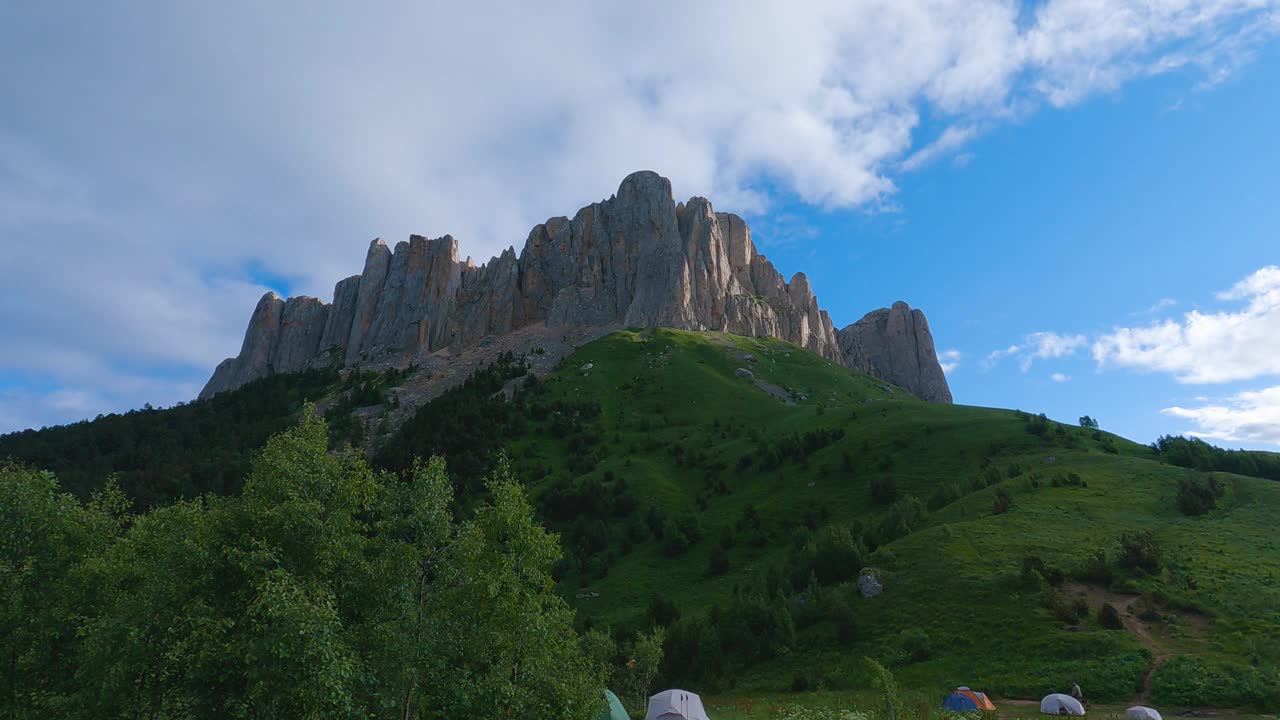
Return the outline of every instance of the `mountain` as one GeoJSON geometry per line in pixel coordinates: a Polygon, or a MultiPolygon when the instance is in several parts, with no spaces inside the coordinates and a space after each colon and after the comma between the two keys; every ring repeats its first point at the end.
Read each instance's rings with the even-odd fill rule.
{"type": "MultiPolygon", "coordinates": [[[[271,292],[262,297],[252,314],[239,355],[220,363],[199,396],[203,399],[265,376],[333,365],[372,365],[464,351],[493,344],[494,338],[516,338],[522,328],[573,329],[586,340],[623,327],[666,327],[781,339],[904,388],[926,400],[947,403],[952,400],[924,314],[901,303],[874,312],[837,333],[802,272],[787,281],[755,247],[747,224],[737,215],[714,211],[710,202],[698,196],[677,205],[667,179],[646,170],[625,177],[613,198],[581,208],[573,218],[554,217],[532,229],[519,256],[512,247],[482,266],[459,258],[458,242],[450,235],[432,239],[416,235],[390,249],[379,239],[369,246],[363,273],[337,282],[332,303],[305,296],[283,299],[271,292]]],[[[503,349],[528,350],[541,340],[530,334],[527,342],[503,343],[503,349]]]]}

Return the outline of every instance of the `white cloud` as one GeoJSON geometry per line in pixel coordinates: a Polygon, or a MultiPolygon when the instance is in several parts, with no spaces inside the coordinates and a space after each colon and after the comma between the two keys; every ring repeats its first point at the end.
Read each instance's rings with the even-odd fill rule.
{"type": "Polygon", "coordinates": [[[1161,313],[1162,311],[1175,306],[1178,304],[1176,300],[1167,297],[1161,299],[1154,303],[1148,308],[1144,310],[1134,312],[1133,315],[1153,315],[1161,313]]]}
{"type": "Polygon", "coordinates": [[[1195,384],[1227,382],[1280,374],[1280,266],[1264,267],[1217,296],[1221,301],[1244,302],[1244,307],[1233,311],[1203,312],[1196,310],[1186,313],[1180,321],[1169,320],[1138,328],[1119,328],[1098,338],[1092,345],[1092,355],[1101,368],[1109,365],[1170,373],[1180,382],[1195,384]]]}
{"type": "Polygon", "coordinates": [[[1070,376],[1060,372],[1052,373],[1050,377],[1053,382],[1058,383],[1063,383],[1067,382],[1071,379],[1070,376]]]}
{"type": "Polygon", "coordinates": [[[1191,408],[1176,406],[1161,410],[1167,415],[1192,421],[1197,429],[1188,433],[1203,438],[1227,442],[1280,444],[1280,385],[1259,390],[1240,392],[1217,403],[1210,403],[1191,408]]]}
{"type": "Polygon", "coordinates": [[[984,363],[989,369],[1002,359],[1008,357],[1017,357],[1021,372],[1028,372],[1035,360],[1060,358],[1072,355],[1087,344],[1086,336],[1078,334],[1069,335],[1046,331],[1032,333],[1026,336],[1021,343],[1012,345],[1006,348],[989,353],[984,363]]]}
{"type": "Polygon", "coordinates": [[[941,368],[945,374],[950,375],[958,366],[963,356],[962,352],[956,349],[950,349],[940,352],[938,356],[941,368]]]}
{"type": "MultiPolygon", "coordinates": [[[[970,126],[950,126],[936,140],[914,152],[901,163],[901,170],[908,172],[922,168],[942,156],[950,153],[965,145],[978,135],[977,128],[970,126]]],[[[967,164],[968,160],[963,160],[960,164],[967,164]]]]}
{"type": "Polygon", "coordinates": [[[671,177],[678,195],[706,194],[722,209],[766,212],[776,191],[822,207],[886,207],[904,169],[950,153],[960,165],[969,140],[1046,105],[1061,107],[1142,77],[1188,67],[1211,81],[1249,61],[1251,50],[1280,32],[1279,0],[1048,0],[1025,8],[1005,0],[813,2],[801,7],[767,2],[511,3],[499,9],[471,4],[389,2],[376,5],[226,2],[170,3],[139,10],[108,4],[19,3],[0,26],[0,268],[16,268],[0,290],[0,374],[37,373],[93,399],[92,383],[129,375],[119,368],[163,369],[169,390],[138,390],[135,405],[201,382],[221,358],[237,352],[244,323],[264,286],[282,278],[293,292],[329,297],[335,280],[358,271],[369,238],[452,232],[477,260],[522,241],[531,225],[608,195],[626,173],[648,167],[671,177]],[[86,356],[93,358],[97,381],[57,370],[86,356]],[[937,122],[938,136],[921,137],[923,117],[937,122]]]}

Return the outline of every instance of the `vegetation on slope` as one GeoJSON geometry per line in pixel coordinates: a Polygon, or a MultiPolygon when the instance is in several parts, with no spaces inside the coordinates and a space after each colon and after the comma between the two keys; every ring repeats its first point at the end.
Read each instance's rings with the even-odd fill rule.
{"type": "Polygon", "coordinates": [[[529,422],[502,442],[564,543],[567,557],[555,571],[585,625],[625,634],[657,624],[666,627],[666,680],[773,690],[857,685],[863,675],[856,660],[867,654],[896,667],[906,682],[917,685],[980,684],[998,693],[1032,697],[1078,680],[1095,699],[1128,699],[1148,685],[1154,700],[1179,701],[1191,662],[1227,683],[1196,683],[1200,703],[1274,704],[1280,633],[1280,550],[1268,520],[1280,506],[1280,485],[1251,478],[1193,471],[1162,463],[1155,450],[1091,428],[1068,426],[1021,412],[929,404],[780,342],[660,330],[616,334],[580,349],[529,398],[529,422]],[[1098,614],[1107,601],[1122,602],[1146,635],[1107,628],[1098,614]],[[1214,506],[1197,515],[1179,508],[1183,487],[1216,487],[1214,506]],[[884,594],[862,598],[856,579],[866,567],[883,579],[884,594]],[[1160,556],[1155,565],[1143,557],[1143,547],[1160,556]]]}
{"type": "Polygon", "coordinates": [[[111,478],[138,507],[144,508],[206,493],[224,495],[237,494],[248,471],[252,454],[262,448],[270,436],[284,430],[295,421],[298,411],[307,400],[315,400],[330,392],[339,382],[337,370],[327,369],[263,378],[232,392],[222,393],[210,399],[163,409],[150,408],[109,415],[64,426],[18,432],[0,436],[0,458],[8,456],[56,474],[62,487],[84,500],[111,478]]]}
{"type": "Polygon", "coordinates": [[[0,466],[0,713],[6,717],[118,718],[335,717],[363,718],[496,717],[578,720],[595,715],[601,669],[580,652],[570,609],[554,592],[548,570],[560,552],[555,540],[537,522],[521,488],[501,463],[487,485],[488,500],[463,523],[451,516],[451,483],[440,460],[417,464],[401,478],[370,470],[356,452],[328,453],[328,428],[309,412],[298,427],[272,439],[256,459],[240,496],[182,501],[135,515],[114,485],[85,505],[58,491],[52,475],[9,464],[0,466]]]}
{"type": "MultiPolygon", "coordinates": [[[[525,376],[522,360],[508,356],[417,412],[375,455],[375,466],[410,472],[414,456],[446,455],[459,510],[485,506],[483,481],[504,449],[545,525],[559,533],[564,557],[552,568],[562,597],[577,610],[578,624],[615,665],[657,636],[665,648],[661,682],[710,689],[775,691],[862,686],[867,682],[863,655],[890,665],[906,685],[935,692],[962,683],[1010,696],[1034,697],[1079,681],[1093,700],[1127,700],[1144,690],[1153,702],[1279,707],[1280,548],[1271,529],[1280,501],[1280,485],[1219,470],[1264,472],[1272,454],[1249,454],[1254,465],[1225,465],[1244,456],[1163,439],[1150,448],[1101,431],[1016,411],[924,404],[903,391],[778,341],[662,330],[620,332],[582,347],[542,383],[525,376]],[[884,593],[867,599],[858,585],[864,575],[883,583],[884,593]],[[521,386],[511,402],[501,391],[521,386]]],[[[362,379],[344,395],[353,404],[362,379]]],[[[339,425],[331,435],[352,439],[339,425]]]]}

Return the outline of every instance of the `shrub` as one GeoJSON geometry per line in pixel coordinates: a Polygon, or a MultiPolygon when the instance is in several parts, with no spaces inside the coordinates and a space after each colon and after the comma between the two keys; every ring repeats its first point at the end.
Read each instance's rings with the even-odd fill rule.
{"type": "Polygon", "coordinates": [[[680,612],[676,605],[668,599],[659,595],[655,595],[651,600],[648,612],[649,618],[655,626],[664,627],[670,626],[680,618],[680,612]]]}
{"type": "Polygon", "coordinates": [[[708,573],[713,576],[720,576],[725,574],[730,568],[730,561],[727,552],[721,547],[717,547],[712,550],[709,560],[708,573]]]}
{"type": "Polygon", "coordinates": [[[930,495],[927,506],[930,511],[934,511],[942,508],[958,500],[961,496],[960,489],[956,483],[941,483],[935,488],[934,492],[930,495]]]}
{"type": "Polygon", "coordinates": [[[929,659],[931,652],[930,638],[922,628],[911,628],[902,632],[899,637],[899,644],[908,662],[921,662],[929,659]]]}
{"type": "Polygon", "coordinates": [[[1065,623],[1075,623],[1080,617],[1077,607],[1067,593],[1061,590],[1049,587],[1043,591],[1041,601],[1043,605],[1055,619],[1065,623]]]}
{"type": "Polygon", "coordinates": [[[1150,531],[1132,531],[1123,533],[1120,537],[1121,553],[1118,562],[1121,567],[1138,570],[1151,575],[1157,574],[1162,569],[1161,549],[1150,531]]]}
{"type": "Polygon", "coordinates": [[[1179,479],[1177,495],[1177,506],[1184,515],[1191,516],[1203,515],[1216,507],[1216,502],[1224,493],[1224,489],[1213,476],[1206,477],[1196,474],[1179,479]]]}
{"type": "Polygon", "coordinates": [[[1014,505],[1013,499],[1005,489],[1002,488],[998,490],[993,506],[993,513],[997,515],[1002,514],[1010,510],[1014,505]]]}
{"type": "Polygon", "coordinates": [[[1117,609],[1110,603],[1104,603],[1099,610],[1098,617],[1100,624],[1105,628],[1109,630],[1120,630],[1125,627],[1117,609]]]}
{"type": "Polygon", "coordinates": [[[877,504],[891,504],[898,499],[898,494],[895,481],[893,477],[888,475],[883,475],[872,479],[870,487],[872,501],[877,504]]]}
{"type": "Polygon", "coordinates": [[[1114,581],[1114,575],[1104,550],[1098,550],[1093,554],[1089,556],[1076,575],[1082,581],[1107,587],[1114,581]]]}

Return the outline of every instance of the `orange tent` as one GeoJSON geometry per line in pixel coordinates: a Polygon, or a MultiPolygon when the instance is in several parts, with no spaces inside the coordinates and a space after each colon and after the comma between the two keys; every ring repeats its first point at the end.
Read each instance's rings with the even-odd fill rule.
{"type": "Polygon", "coordinates": [[[943,701],[943,709],[961,712],[978,711],[984,712],[995,711],[996,707],[984,693],[971,690],[970,688],[962,686],[958,688],[943,701]]]}

